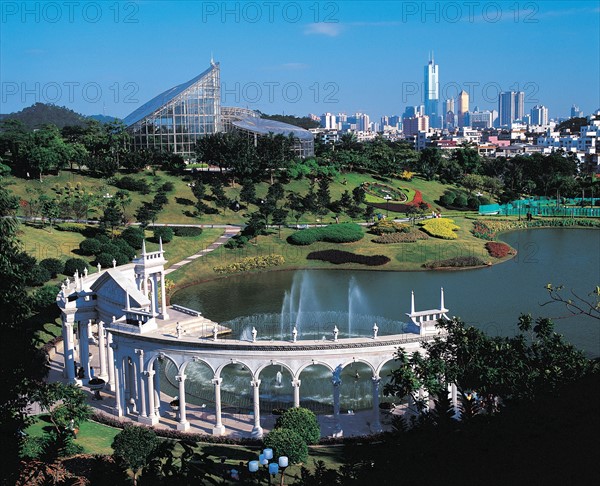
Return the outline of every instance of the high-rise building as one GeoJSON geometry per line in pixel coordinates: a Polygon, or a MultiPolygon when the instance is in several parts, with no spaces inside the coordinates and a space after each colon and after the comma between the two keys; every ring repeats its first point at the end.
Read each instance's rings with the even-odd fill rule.
{"type": "Polygon", "coordinates": [[[464,127],[468,125],[467,121],[466,116],[469,111],[469,96],[466,91],[462,90],[458,96],[458,127],[464,127]]]}
{"type": "Polygon", "coordinates": [[[322,115],[321,114],[320,120],[321,128],[330,129],[337,129],[338,127],[337,122],[336,115],[333,114],[328,112],[322,115]]]}
{"type": "Polygon", "coordinates": [[[499,105],[499,122],[500,126],[510,126],[515,121],[522,120],[524,113],[524,92],[521,91],[517,92],[512,91],[508,92],[501,92],[499,95],[498,107],[499,105]]]}
{"type": "Polygon", "coordinates": [[[446,114],[449,112],[455,113],[455,106],[454,99],[450,98],[451,99],[446,99],[444,102],[444,114],[446,114]]]}
{"type": "Polygon", "coordinates": [[[536,105],[530,110],[531,120],[531,125],[548,125],[548,110],[545,106],[541,105],[536,105]]]}
{"type": "Polygon", "coordinates": [[[422,116],[418,115],[414,117],[403,118],[403,134],[406,136],[415,136],[421,131],[427,132],[429,129],[429,117],[426,115],[422,116]]]}
{"type": "Polygon", "coordinates": [[[575,105],[572,105],[571,110],[571,118],[579,117],[583,117],[584,116],[583,111],[580,110],[579,106],[575,105]]]}
{"type": "Polygon", "coordinates": [[[429,117],[432,128],[440,128],[440,122],[441,118],[439,114],[439,67],[435,64],[433,54],[432,52],[429,62],[425,67],[424,72],[424,98],[425,114],[429,117]]]}
{"type": "Polygon", "coordinates": [[[483,111],[478,111],[470,112],[469,115],[470,126],[474,129],[485,129],[493,127],[493,113],[487,109],[483,111]]]}

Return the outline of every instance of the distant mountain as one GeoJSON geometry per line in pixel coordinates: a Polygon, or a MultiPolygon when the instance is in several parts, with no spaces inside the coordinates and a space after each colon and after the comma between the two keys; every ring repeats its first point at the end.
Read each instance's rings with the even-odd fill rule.
{"type": "Polygon", "coordinates": [[[297,117],[293,115],[268,115],[261,112],[261,117],[267,119],[273,120],[285,123],[303,128],[307,130],[311,128],[317,128],[320,124],[308,117],[297,117]]]}
{"type": "Polygon", "coordinates": [[[87,117],[98,121],[101,123],[105,124],[106,123],[110,123],[118,119],[119,118],[106,115],[96,114],[98,115],[92,115],[87,117]]]}
{"type": "Polygon", "coordinates": [[[65,126],[84,126],[89,119],[93,119],[103,123],[108,123],[117,119],[115,117],[104,115],[99,115],[85,116],[65,107],[57,106],[52,104],[36,103],[35,104],[20,111],[9,114],[0,114],[0,121],[8,119],[15,119],[19,120],[25,124],[27,128],[32,129],[39,128],[46,124],[53,124],[61,129],[65,126]]]}

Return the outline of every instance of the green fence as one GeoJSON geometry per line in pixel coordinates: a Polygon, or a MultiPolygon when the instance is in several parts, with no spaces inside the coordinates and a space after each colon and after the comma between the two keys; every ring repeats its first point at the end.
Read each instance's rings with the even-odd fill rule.
{"type": "MultiPolygon", "coordinates": [[[[582,198],[563,198],[558,206],[556,199],[540,198],[538,199],[528,199],[518,200],[502,205],[496,204],[479,206],[479,214],[486,215],[525,216],[529,211],[533,216],[564,217],[600,217],[600,207],[586,207],[576,206],[581,204],[582,198]]],[[[599,205],[600,199],[596,199],[593,202],[599,205]]],[[[585,199],[586,203],[590,204],[593,200],[585,199]]]]}

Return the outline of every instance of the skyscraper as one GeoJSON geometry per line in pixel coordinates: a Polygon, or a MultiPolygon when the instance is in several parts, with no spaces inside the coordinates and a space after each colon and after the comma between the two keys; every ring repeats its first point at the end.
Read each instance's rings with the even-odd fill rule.
{"type": "Polygon", "coordinates": [[[514,121],[523,119],[524,113],[524,92],[521,91],[517,92],[512,91],[510,92],[501,92],[499,96],[499,122],[500,126],[510,126],[514,121]]]}
{"type": "Polygon", "coordinates": [[[571,110],[571,118],[578,117],[582,117],[584,116],[583,111],[580,110],[579,106],[575,105],[572,105],[571,110]]]}
{"type": "Polygon", "coordinates": [[[462,90],[459,94],[458,99],[458,126],[463,127],[467,125],[466,120],[466,116],[469,111],[469,96],[466,91],[462,90]]]}
{"type": "Polygon", "coordinates": [[[548,125],[548,110],[545,106],[541,105],[537,105],[532,108],[530,112],[531,118],[531,124],[536,125],[548,125]]]}
{"type": "Polygon", "coordinates": [[[429,62],[425,67],[424,72],[425,76],[424,83],[424,96],[425,114],[429,116],[432,128],[440,128],[439,105],[439,67],[435,64],[433,54],[432,52],[429,62]]]}

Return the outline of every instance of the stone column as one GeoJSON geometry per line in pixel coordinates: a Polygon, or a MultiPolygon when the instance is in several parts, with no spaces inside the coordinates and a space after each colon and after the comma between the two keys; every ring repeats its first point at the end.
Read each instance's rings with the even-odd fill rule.
{"type": "Polygon", "coordinates": [[[380,402],[379,397],[380,385],[381,379],[379,375],[372,376],[372,384],[373,406],[373,418],[371,426],[371,431],[374,433],[378,433],[382,431],[380,419],[380,415],[379,404],[380,402]]]}
{"type": "Polygon", "coordinates": [[[160,412],[161,401],[160,394],[160,376],[158,372],[157,372],[154,377],[154,382],[155,398],[154,402],[155,408],[154,413],[158,421],[159,420],[161,415],[160,412]]]}
{"type": "Polygon", "coordinates": [[[291,383],[293,388],[293,392],[294,406],[296,408],[300,407],[300,392],[301,380],[297,379],[293,379],[291,383]]]}
{"type": "Polygon", "coordinates": [[[107,355],[105,334],[104,325],[103,321],[98,321],[98,348],[100,368],[99,374],[99,378],[100,378],[106,381],[108,380],[107,369],[107,355]]]}
{"type": "Polygon", "coordinates": [[[151,306],[151,312],[153,316],[155,316],[157,312],[156,299],[156,288],[154,276],[151,276],[150,286],[151,288],[151,296],[150,300],[151,306]]]}
{"type": "Polygon", "coordinates": [[[168,319],[169,317],[167,310],[166,289],[164,272],[161,272],[160,275],[161,297],[162,304],[161,309],[162,318],[164,319],[168,319]]]}
{"type": "Polygon", "coordinates": [[[89,327],[88,324],[82,323],[79,327],[79,341],[80,357],[81,365],[84,371],[84,379],[88,380],[90,379],[89,344],[89,336],[88,331],[89,327]]]}
{"type": "Polygon", "coordinates": [[[155,273],[152,275],[153,293],[154,311],[156,315],[159,313],[159,309],[158,288],[158,283],[157,274],[155,273]]]}
{"type": "Polygon", "coordinates": [[[451,383],[449,386],[450,390],[451,398],[452,405],[454,410],[454,415],[453,417],[458,420],[460,419],[460,410],[458,405],[457,388],[455,383],[451,383]]]}
{"type": "Polygon", "coordinates": [[[115,362],[114,371],[114,375],[112,383],[114,388],[115,396],[115,413],[118,417],[122,417],[124,408],[123,405],[124,394],[122,384],[122,378],[120,375],[121,371],[121,367],[115,362]]]}
{"type": "Polygon", "coordinates": [[[117,387],[115,379],[116,376],[114,351],[117,347],[117,343],[113,343],[113,335],[109,331],[108,336],[108,345],[107,349],[108,361],[108,378],[107,389],[112,391],[116,391],[117,387]]]}
{"type": "Polygon", "coordinates": [[[263,434],[263,430],[260,424],[260,398],[259,389],[261,380],[254,380],[250,382],[253,389],[253,400],[254,422],[254,426],[250,435],[255,438],[262,438],[263,434]]]}
{"type": "Polygon", "coordinates": [[[341,380],[334,377],[332,380],[333,388],[333,399],[334,415],[335,427],[333,435],[335,437],[339,437],[343,436],[343,431],[341,427],[340,420],[340,398],[341,380]]]}
{"type": "Polygon", "coordinates": [[[145,372],[146,380],[147,378],[148,398],[148,415],[151,421],[154,426],[154,418],[156,417],[155,412],[155,399],[154,380],[155,370],[150,370],[145,372]]]}
{"type": "Polygon", "coordinates": [[[138,409],[142,418],[147,418],[146,403],[146,398],[144,366],[144,351],[141,349],[136,349],[134,353],[138,354],[139,360],[138,375],[137,379],[138,387],[138,409]]]}
{"type": "Polygon", "coordinates": [[[214,386],[215,394],[215,426],[213,429],[213,435],[223,435],[225,431],[225,428],[222,423],[221,410],[221,388],[222,378],[213,378],[212,382],[214,386]]]}
{"type": "Polygon", "coordinates": [[[186,375],[181,374],[176,376],[176,378],[179,383],[179,406],[180,420],[177,426],[178,430],[186,431],[190,428],[190,424],[186,419],[186,413],[185,390],[185,383],[186,375]]]}
{"type": "Polygon", "coordinates": [[[63,318],[63,326],[62,330],[63,338],[63,350],[65,373],[69,383],[75,383],[76,379],[75,367],[74,350],[73,323],[67,321],[67,318],[63,318]]]}

